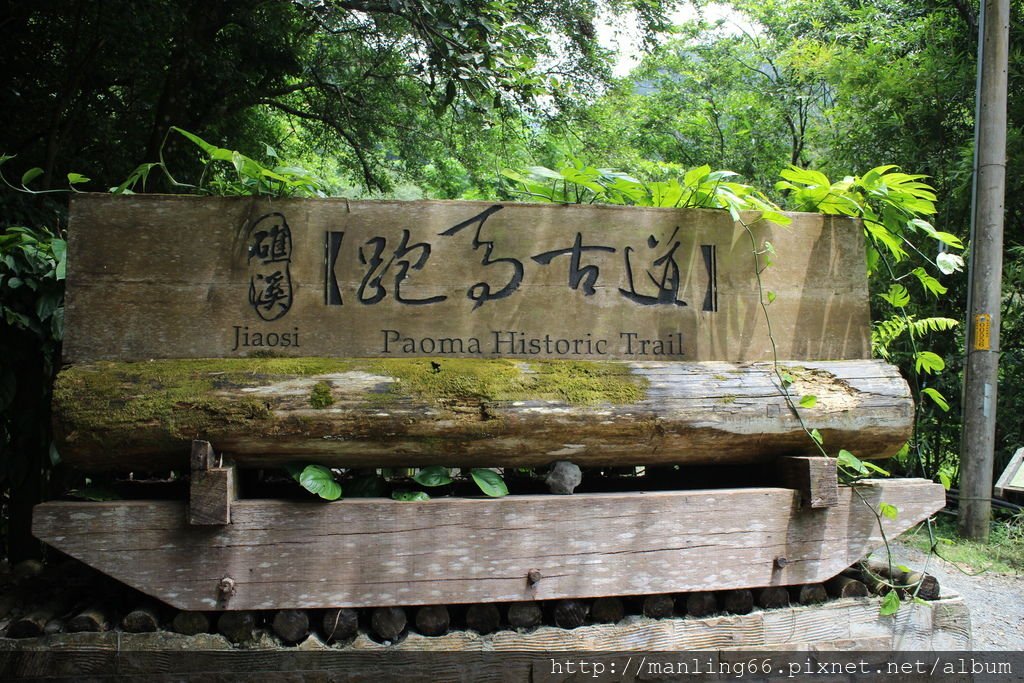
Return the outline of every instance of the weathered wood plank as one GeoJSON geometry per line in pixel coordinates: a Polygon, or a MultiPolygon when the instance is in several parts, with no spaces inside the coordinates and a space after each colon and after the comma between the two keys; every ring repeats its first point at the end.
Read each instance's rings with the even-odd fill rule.
{"type": "Polygon", "coordinates": [[[836,462],[833,458],[801,456],[797,457],[783,457],[777,461],[783,485],[797,490],[800,494],[802,506],[810,508],[826,508],[835,506],[838,502],[838,479],[836,462]]]}
{"type": "MultiPolygon", "coordinates": [[[[99,364],[67,368],[57,379],[54,410],[64,461],[80,469],[158,469],[183,467],[192,438],[208,439],[242,468],[272,466],[299,459],[337,466],[420,466],[430,464],[473,466],[545,465],[564,458],[585,465],[751,463],[785,455],[813,455],[818,452],[785,399],[772,363],[545,362],[532,364],[502,360],[410,360],[250,359],[237,360],[99,364]]],[[[839,363],[820,361],[782,364],[794,380],[788,391],[794,396],[816,395],[816,406],[798,410],[806,423],[818,429],[833,452],[842,447],[865,459],[891,456],[908,440],[912,429],[913,405],[908,386],[895,367],[874,359],[839,363]]]]}
{"type": "Polygon", "coordinates": [[[213,197],[76,195],[71,202],[65,362],[186,357],[238,357],[269,350],[286,355],[361,357],[433,356],[693,360],[764,360],[772,356],[755,273],[766,257],[752,254],[770,240],[777,255],[762,275],[763,289],[773,291],[772,322],[780,356],[798,359],[869,357],[869,314],[861,227],[851,219],[794,213],[791,227],[772,226],[747,213],[754,239],[724,211],[469,202],[302,200],[213,197]],[[204,320],[204,334],[194,334],[192,320],[204,320]]]}
{"type": "Polygon", "coordinates": [[[231,505],[238,497],[238,480],[235,466],[229,463],[225,467],[222,462],[216,460],[211,444],[207,441],[193,440],[191,455],[191,474],[188,511],[190,525],[221,525],[231,523],[231,505]]]}
{"type": "Polygon", "coordinates": [[[232,525],[198,530],[188,526],[181,502],[131,501],[100,503],[46,502],[35,509],[34,532],[42,541],[180,609],[283,609],[517,601],[730,589],[817,582],[829,579],[883,542],[869,505],[892,504],[900,511],[896,520],[883,520],[890,538],[945,505],[943,487],[922,479],[870,482],[859,487],[859,495],[844,486],[837,507],[801,512],[794,490],[766,488],[555,496],[513,496],[499,500],[441,499],[406,504],[378,499],[355,499],[329,504],[244,499],[234,504],[232,525]],[[226,575],[235,581],[236,591],[226,605],[218,602],[218,585],[226,575]],[[526,575],[536,568],[543,578],[531,586],[526,575]],[[774,560],[788,558],[783,568],[774,560]]]}

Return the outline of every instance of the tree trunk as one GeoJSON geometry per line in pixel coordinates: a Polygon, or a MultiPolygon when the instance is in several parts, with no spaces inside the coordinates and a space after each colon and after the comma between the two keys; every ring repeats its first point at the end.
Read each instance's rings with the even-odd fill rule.
{"type": "MultiPolygon", "coordinates": [[[[443,365],[444,383],[429,383],[420,371],[431,359],[373,361],[314,359],[292,361],[292,370],[261,358],[217,361],[163,361],[72,366],[60,374],[55,392],[55,415],[64,460],[77,469],[154,471],[187,467],[191,439],[202,438],[243,468],[268,467],[295,461],[312,461],[331,466],[538,466],[565,458],[583,466],[645,464],[742,464],[769,461],[780,455],[818,455],[818,451],[783,394],[775,369],[770,363],[691,362],[552,362],[513,369],[525,379],[540,373],[561,374],[549,383],[565,382],[560,398],[490,387],[490,396],[463,388],[497,361],[477,360],[443,365]]],[[[907,385],[895,367],[873,360],[783,362],[779,369],[793,380],[787,388],[795,403],[808,394],[817,397],[813,408],[798,408],[806,426],[819,430],[830,453],[843,448],[865,459],[894,455],[911,434],[913,404],[907,385]]],[[[493,366],[508,375],[508,366],[493,366]]]]}

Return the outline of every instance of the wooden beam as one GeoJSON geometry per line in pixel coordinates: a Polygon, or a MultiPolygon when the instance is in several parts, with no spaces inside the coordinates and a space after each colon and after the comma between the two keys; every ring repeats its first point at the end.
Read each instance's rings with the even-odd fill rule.
{"type": "Polygon", "coordinates": [[[229,463],[225,465],[217,460],[211,444],[207,441],[194,440],[192,444],[191,463],[190,497],[188,507],[189,523],[195,525],[222,525],[231,523],[231,505],[238,497],[238,481],[235,466],[229,463]]]}
{"type": "Polygon", "coordinates": [[[942,485],[914,479],[864,482],[856,492],[843,486],[837,507],[801,512],[794,490],[771,488],[597,494],[512,496],[501,499],[442,498],[410,503],[379,499],[354,499],[331,503],[241,499],[232,506],[232,525],[200,530],[187,525],[182,503],[167,501],[122,501],[98,503],[50,502],[36,507],[33,531],[39,539],[111,576],[180,609],[207,610],[223,608],[218,588],[227,577],[233,581],[232,610],[288,609],[519,601],[718,590],[826,581],[883,543],[872,509],[885,502],[898,508],[897,519],[882,518],[886,534],[891,538],[945,505],[942,485]],[[540,580],[529,586],[529,571],[539,570],[540,580]]]}
{"type": "MultiPolygon", "coordinates": [[[[481,360],[226,359],[218,361],[156,361],[148,363],[108,363],[68,368],[57,379],[54,410],[63,461],[80,470],[156,470],[183,468],[192,438],[207,438],[240,467],[270,467],[296,461],[342,467],[474,466],[539,466],[570,459],[580,465],[739,464],[769,461],[781,455],[812,455],[818,452],[799,418],[788,405],[772,363],[597,362],[481,360]]],[[[782,369],[791,376],[790,394],[817,396],[814,408],[797,408],[803,421],[816,427],[832,449],[844,448],[863,458],[884,458],[897,452],[911,435],[914,405],[907,384],[896,367],[874,360],[783,362],[782,369]]]]}
{"type": "Polygon", "coordinates": [[[814,509],[834,507],[839,502],[837,467],[835,459],[826,457],[804,456],[793,457],[789,456],[778,459],[777,463],[783,486],[796,489],[800,494],[801,506],[814,509]]]}

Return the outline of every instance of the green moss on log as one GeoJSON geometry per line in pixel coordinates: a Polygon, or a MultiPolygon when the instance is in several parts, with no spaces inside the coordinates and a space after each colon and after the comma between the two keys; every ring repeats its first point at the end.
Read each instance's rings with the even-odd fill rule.
{"type": "Polygon", "coordinates": [[[360,397],[368,405],[389,401],[414,399],[449,409],[459,404],[479,405],[509,401],[553,401],[578,405],[602,403],[631,404],[644,398],[647,380],[632,374],[626,364],[570,361],[544,361],[528,363],[509,360],[473,359],[428,359],[340,360],[320,358],[248,358],[244,359],[168,360],[131,363],[104,362],[67,368],[58,375],[54,394],[56,415],[68,430],[77,430],[86,438],[100,438],[101,433],[116,433],[149,428],[181,440],[246,425],[258,433],[261,422],[268,421],[280,398],[246,390],[302,378],[318,381],[305,389],[302,400],[315,409],[325,408],[336,401],[330,380],[347,372],[362,372],[397,380],[386,383],[383,392],[368,391],[360,397]]]}
{"type": "Polygon", "coordinates": [[[626,364],[576,361],[537,361],[529,363],[502,359],[487,360],[469,359],[397,359],[372,362],[372,371],[398,379],[389,393],[401,396],[411,396],[429,401],[443,403],[468,401],[485,402],[528,401],[555,401],[576,405],[584,405],[600,403],[631,404],[644,398],[647,383],[645,379],[632,374],[626,364]]]}
{"type": "Polygon", "coordinates": [[[314,385],[310,395],[309,402],[312,407],[318,409],[326,408],[333,404],[334,400],[331,391],[331,386],[327,382],[321,381],[314,385]]]}

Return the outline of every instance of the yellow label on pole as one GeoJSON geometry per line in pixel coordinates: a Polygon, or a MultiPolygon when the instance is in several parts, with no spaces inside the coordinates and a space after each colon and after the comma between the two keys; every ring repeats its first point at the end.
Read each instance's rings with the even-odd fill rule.
{"type": "Polygon", "coordinates": [[[973,350],[990,350],[991,346],[991,314],[979,314],[975,316],[974,325],[974,341],[973,350]]]}

